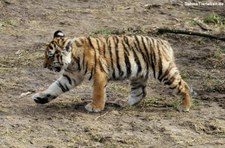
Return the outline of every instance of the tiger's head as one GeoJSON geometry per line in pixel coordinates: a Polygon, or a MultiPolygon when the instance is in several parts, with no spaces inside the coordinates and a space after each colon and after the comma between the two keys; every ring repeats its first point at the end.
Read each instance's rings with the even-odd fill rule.
{"type": "Polygon", "coordinates": [[[71,60],[71,56],[69,52],[71,47],[71,43],[65,36],[63,32],[58,30],[54,33],[53,40],[48,44],[46,49],[45,51],[45,55],[44,68],[47,68],[51,70],[52,71],[59,72],[63,69],[69,64],[71,60]]]}

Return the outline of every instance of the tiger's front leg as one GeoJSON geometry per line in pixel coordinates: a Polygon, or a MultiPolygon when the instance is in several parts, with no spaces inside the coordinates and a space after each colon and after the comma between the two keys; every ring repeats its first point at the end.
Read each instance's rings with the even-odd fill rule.
{"type": "Polygon", "coordinates": [[[36,103],[40,104],[44,104],[49,102],[57,97],[61,94],[68,91],[78,85],[83,81],[83,76],[82,76],[78,73],[71,73],[65,72],[62,76],[48,87],[48,89],[40,93],[35,94],[32,98],[36,103]]]}
{"type": "Polygon", "coordinates": [[[90,112],[98,112],[103,110],[105,106],[106,98],[106,91],[105,89],[107,81],[107,75],[106,73],[101,71],[102,70],[96,70],[96,72],[94,76],[93,88],[93,92],[92,95],[93,101],[85,106],[86,110],[90,112]]]}

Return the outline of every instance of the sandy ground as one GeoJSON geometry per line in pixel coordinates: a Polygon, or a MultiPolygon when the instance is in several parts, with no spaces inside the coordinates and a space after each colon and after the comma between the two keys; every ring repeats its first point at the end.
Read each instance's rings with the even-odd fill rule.
{"type": "MultiPolygon", "coordinates": [[[[192,30],[225,36],[225,23],[208,24],[212,31],[204,31],[196,24],[195,20],[202,20],[209,14],[217,14],[224,18],[225,14],[225,6],[214,6],[210,7],[200,6],[191,7],[185,6],[181,1],[155,0],[151,1],[145,0],[126,0],[122,1],[116,0],[106,1],[99,0],[0,0],[0,6],[1,10],[0,15],[0,90],[0,148],[52,148],[75,147],[192,147],[200,148],[211,147],[225,147],[225,42],[198,37],[179,35],[158,35],[154,33],[157,28],[164,27],[192,30]],[[109,102],[102,113],[87,113],[83,107],[91,100],[92,83],[87,81],[75,89],[61,96],[47,105],[36,105],[30,97],[35,93],[43,90],[61,75],[42,68],[43,52],[46,43],[50,41],[54,32],[59,29],[63,31],[70,36],[86,36],[100,33],[107,34],[111,31],[128,34],[142,34],[159,37],[168,40],[174,48],[177,63],[183,77],[194,90],[193,101],[193,107],[189,113],[178,113],[175,108],[179,101],[179,97],[175,96],[162,85],[152,79],[148,81],[148,95],[142,102],[135,106],[129,107],[120,107],[109,102]]],[[[129,93],[128,81],[121,82],[110,82],[107,91],[108,100],[112,101],[116,99],[125,99],[129,93]]]]}

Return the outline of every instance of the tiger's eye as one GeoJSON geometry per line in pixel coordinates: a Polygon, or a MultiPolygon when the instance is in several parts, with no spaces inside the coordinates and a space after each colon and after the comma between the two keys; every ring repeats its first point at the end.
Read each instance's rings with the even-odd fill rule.
{"type": "Polygon", "coordinates": [[[50,51],[48,53],[48,58],[52,58],[54,54],[50,51]]]}

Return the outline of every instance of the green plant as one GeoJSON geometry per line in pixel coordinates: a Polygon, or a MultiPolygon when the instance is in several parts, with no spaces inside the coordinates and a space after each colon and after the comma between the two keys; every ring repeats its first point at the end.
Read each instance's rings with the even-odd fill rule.
{"type": "Polygon", "coordinates": [[[113,30],[112,30],[109,28],[100,28],[102,29],[98,29],[94,31],[93,31],[89,34],[90,36],[103,35],[109,35],[113,34],[113,30]]]}
{"type": "Polygon", "coordinates": [[[207,24],[219,24],[224,25],[225,23],[225,17],[219,15],[215,13],[211,13],[209,14],[203,18],[203,22],[207,24]]]}

